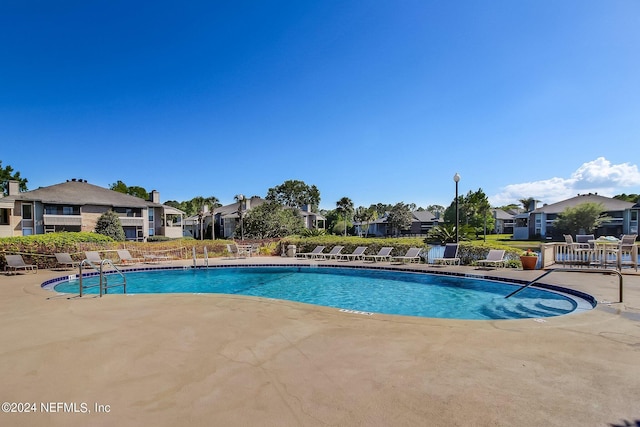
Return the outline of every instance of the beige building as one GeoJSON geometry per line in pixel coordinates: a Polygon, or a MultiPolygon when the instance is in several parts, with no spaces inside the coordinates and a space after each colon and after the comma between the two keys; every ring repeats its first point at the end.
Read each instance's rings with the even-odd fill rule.
{"type": "Polygon", "coordinates": [[[90,232],[94,231],[97,220],[103,213],[112,210],[118,214],[126,236],[127,240],[144,241],[149,237],[158,235],[174,238],[182,238],[182,211],[159,203],[159,193],[155,190],[151,192],[149,201],[93,185],[82,179],[73,179],[66,182],[26,192],[19,192],[18,181],[10,181],[8,187],[8,196],[0,198],[0,237],[21,236],[63,231],[76,232],[90,232]]]}

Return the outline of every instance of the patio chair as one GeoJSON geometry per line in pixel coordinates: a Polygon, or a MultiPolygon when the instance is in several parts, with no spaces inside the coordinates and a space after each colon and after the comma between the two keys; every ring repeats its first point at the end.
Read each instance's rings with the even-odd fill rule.
{"type": "Polygon", "coordinates": [[[310,252],[306,252],[296,253],[296,257],[306,258],[310,258],[312,259],[314,258],[318,255],[322,253],[325,248],[325,246],[317,246],[310,252]]]}
{"type": "Polygon", "coordinates": [[[436,265],[460,265],[460,259],[458,256],[458,251],[459,245],[456,243],[446,243],[444,253],[442,257],[433,259],[433,263],[436,265]]]}
{"type": "Polygon", "coordinates": [[[338,259],[346,261],[360,259],[358,260],[363,260],[364,256],[364,253],[368,247],[364,246],[359,246],[350,254],[341,254],[337,255],[338,259]]]}
{"type": "Polygon", "coordinates": [[[413,247],[407,250],[406,255],[391,257],[390,260],[392,263],[401,264],[407,262],[411,263],[413,262],[420,263],[420,254],[423,248],[417,248],[413,247]]]}
{"type": "Polygon", "coordinates": [[[76,267],[80,264],[80,261],[74,261],[69,253],[55,253],[55,256],[58,264],[61,268],[72,269],[76,267]]]}
{"type": "Polygon", "coordinates": [[[563,265],[567,264],[572,265],[588,265],[598,257],[594,247],[593,243],[589,243],[588,240],[594,240],[594,235],[579,235],[575,238],[581,241],[574,241],[572,236],[569,234],[563,235],[565,243],[564,253],[561,254],[561,261],[563,265]]]}
{"type": "Polygon", "coordinates": [[[366,260],[370,259],[374,263],[378,261],[379,260],[386,261],[390,261],[391,255],[391,253],[393,249],[393,247],[382,247],[378,252],[377,254],[373,255],[364,255],[364,260],[366,260]]]}
{"type": "Polygon", "coordinates": [[[321,253],[316,255],[316,259],[320,260],[324,260],[337,259],[337,257],[340,253],[344,247],[345,246],[334,246],[329,253],[325,254],[321,253]]]}
{"type": "Polygon", "coordinates": [[[117,253],[121,264],[134,264],[142,261],[144,259],[140,258],[134,258],[129,251],[130,250],[123,249],[121,250],[117,250],[117,253]]]}
{"type": "Polygon", "coordinates": [[[5,271],[13,268],[14,274],[17,274],[17,270],[23,269],[24,271],[30,270],[34,273],[37,273],[37,265],[33,264],[26,264],[23,259],[21,255],[9,255],[5,254],[6,263],[5,267],[5,271]]]}
{"type": "Polygon", "coordinates": [[[618,249],[619,268],[626,266],[635,267],[635,271],[638,271],[638,247],[636,244],[637,235],[623,235],[621,239],[618,249]]]}
{"type": "Polygon", "coordinates": [[[482,266],[490,266],[497,267],[501,266],[504,267],[505,259],[504,261],[505,250],[490,249],[486,259],[478,260],[477,263],[482,266]]]}

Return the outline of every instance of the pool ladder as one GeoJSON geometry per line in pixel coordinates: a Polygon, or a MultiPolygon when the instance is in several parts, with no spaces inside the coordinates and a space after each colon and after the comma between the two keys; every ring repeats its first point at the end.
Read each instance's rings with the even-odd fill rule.
{"type": "Polygon", "coordinates": [[[123,272],[116,267],[110,260],[106,259],[101,261],[99,265],[97,265],[88,259],[84,259],[79,265],[79,296],[83,297],[83,291],[90,288],[99,287],[99,293],[100,297],[108,293],[108,289],[121,286],[123,287],[123,293],[126,293],[126,278],[123,272]],[[87,265],[99,273],[99,284],[84,286],[83,283],[83,266],[87,265]],[[122,279],[122,283],[108,284],[108,279],[105,273],[105,266],[109,266],[111,272],[117,273],[122,279]]]}
{"type": "Polygon", "coordinates": [[[593,273],[597,273],[610,275],[611,274],[617,274],[619,278],[619,302],[622,303],[623,301],[623,276],[619,271],[611,269],[586,269],[564,268],[557,268],[546,271],[545,273],[506,296],[505,299],[509,298],[514,295],[524,290],[530,286],[540,281],[544,277],[554,272],[570,272],[593,273]]]}

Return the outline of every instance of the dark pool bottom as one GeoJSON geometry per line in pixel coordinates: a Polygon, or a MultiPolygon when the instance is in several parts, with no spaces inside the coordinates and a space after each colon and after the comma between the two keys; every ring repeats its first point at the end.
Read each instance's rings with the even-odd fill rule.
{"type": "MultiPolygon", "coordinates": [[[[146,268],[126,270],[127,293],[205,293],[234,294],[293,301],[330,307],[363,313],[377,313],[438,318],[472,319],[481,320],[537,318],[556,316],[594,308],[595,302],[590,296],[560,288],[548,289],[530,288],[509,299],[503,298],[523,284],[502,279],[471,275],[436,274],[413,271],[402,271],[386,269],[321,267],[304,265],[293,266],[289,265],[255,266],[219,266],[207,268],[174,267],[146,268]]],[[[44,286],[63,293],[78,294],[78,277],[71,276],[46,282],[44,286]]],[[[98,283],[97,273],[83,279],[84,286],[98,283]]],[[[113,288],[110,293],[122,292],[120,288],[113,288]]],[[[84,292],[98,293],[97,287],[84,292]]],[[[109,280],[117,280],[114,276],[108,275],[109,280]]]]}

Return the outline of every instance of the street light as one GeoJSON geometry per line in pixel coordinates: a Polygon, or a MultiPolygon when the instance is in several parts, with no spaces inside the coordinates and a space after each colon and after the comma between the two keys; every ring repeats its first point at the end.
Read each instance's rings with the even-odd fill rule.
{"type": "Polygon", "coordinates": [[[245,196],[239,193],[236,197],[239,203],[238,209],[238,213],[240,221],[241,233],[241,241],[245,240],[244,239],[243,222],[243,201],[245,198],[245,196]]]}
{"type": "Polygon", "coordinates": [[[456,239],[456,243],[458,243],[459,239],[459,232],[458,225],[459,221],[458,200],[458,184],[460,180],[460,175],[456,172],[453,178],[453,179],[455,183],[455,221],[456,239]]]}

